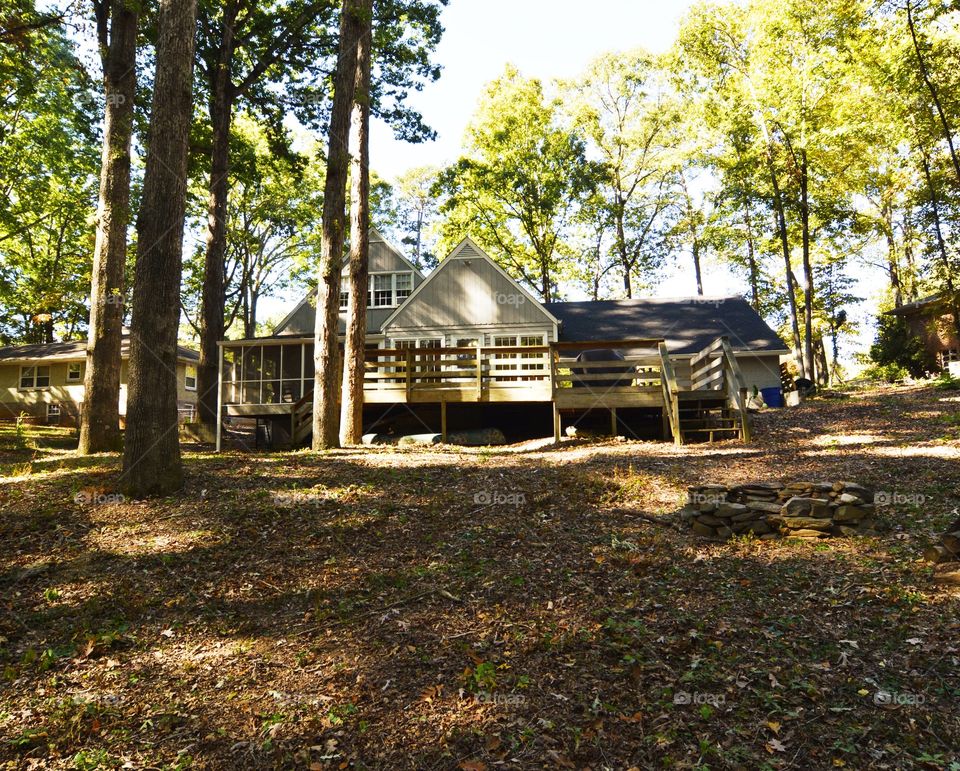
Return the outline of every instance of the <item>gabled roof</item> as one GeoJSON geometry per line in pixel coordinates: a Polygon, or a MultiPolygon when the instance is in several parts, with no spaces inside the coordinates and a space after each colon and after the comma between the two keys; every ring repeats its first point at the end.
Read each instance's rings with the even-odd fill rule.
{"type": "MultiPolygon", "coordinates": [[[[294,307],[273,329],[271,336],[284,336],[290,334],[312,336],[314,331],[315,317],[315,291],[308,291],[304,296],[294,307]],[[299,316],[301,324],[292,332],[285,334],[284,330],[299,316]]],[[[376,228],[371,227],[368,236],[369,243],[380,242],[387,246],[399,260],[422,280],[423,274],[402,252],[396,245],[382,236],[376,228]]],[[[384,318],[385,312],[392,309],[367,308],[367,335],[379,334],[384,318]]],[[[339,334],[345,334],[346,324],[341,313],[339,334]]],[[[349,256],[345,256],[341,268],[345,270],[349,263],[349,256]]]]}
{"type": "Polygon", "coordinates": [[[939,294],[933,294],[885,312],[888,315],[908,315],[930,309],[933,309],[946,302],[946,295],[937,293],[939,294]]]}
{"type": "MultiPolygon", "coordinates": [[[[80,361],[86,359],[87,345],[87,340],[81,340],[46,344],[35,344],[15,346],[0,347],[0,362],[9,363],[44,360],[55,361],[80,361]]],[[[199,361],[199,353],[191,349],[178,345],[177,349],[178,359],[191,362],[199,361]]],[[[129,355],[130,335],[124,334],[121,341],[121,358],[126,359],[129,355]]]]}
{"type": "Polygon", "coordinates": [[[676,354],[695,354],[721,336],[728,336],[734,351],[788,353],[788,347],[743,297],[700,298],[641,299],[547,303],[546,307],[561,321],[560,341],[587,342],[594,340],[643,339],[664,339],[670,352],[676,354]]]}
{"type": "Polygon", "coordinates": [[[387,319],[383,321],[382,327],[386,328],[405,308],[413,303],[418,294],[448,266],[455,260],[481,259],[487,262],[525,297],[530,302],[541,309],[546,317],[553,323],[557,324],[558,320],[550,311],[547,306],[538,299],[511,276],[499,265],[478,245],[467,235],[440,263],[411,294],[387,319]]]}

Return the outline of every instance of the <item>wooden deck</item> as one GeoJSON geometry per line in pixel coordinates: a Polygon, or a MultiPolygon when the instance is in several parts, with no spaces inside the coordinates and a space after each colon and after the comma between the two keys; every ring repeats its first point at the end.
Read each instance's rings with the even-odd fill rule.
{"type": "MultiPolygon", "coordinates": [[[[563,411],[609,409],[615,426],[617,408],[659,408],[663,413],[664,432],[679,444],[691,438],[749,438],[749,423],[745,407],[746,394],[735,357],[726,338],[720,338],[691,359],[688,378],[678,379],[674,360],[662,340],[620,340],[583,343],[555,343],[544,346],[504,347],[369,349],[364,390],[364,404],[440,404],[445,432],[447,403],[549,402],[553,404],[555,437],[560,438],[563,411]],[[625,358],[596,361],[578,361],[578,355],[585,350],[615,350],[625,358]]],[[[306,378],[302,351],[298,377],[264,379],[261,365],[258,379],[244,379],[242,366],[222,373],[223,413],[233,416],[264,417],[290,416],[293,441],[300,442],[309,435],[312,412],[312,377],[306,378]]],[[[282,349],[276,372],[289,371],[291,366],[284,367],[282,349]]]]}

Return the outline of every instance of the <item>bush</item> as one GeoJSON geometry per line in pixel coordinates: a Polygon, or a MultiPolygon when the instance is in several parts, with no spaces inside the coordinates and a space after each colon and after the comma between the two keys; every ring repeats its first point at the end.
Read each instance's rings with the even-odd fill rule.
{"type": "Polygon", "coordinates": [[[960,379],[953,377],[950,372],[945,371],[940,374],[935,383],[935,387],[940,390],[953,391],[960,391],[960,379]]]}
{"type": "Polygon", "coordinates": [[[876,366],[870,369],[876,371],[875,377],[893,382],[909,375],[915,378],[921,378],[936,368],[934,359],[917,336],[911,332],[904,320],[897,316],[882,315],[879,319],[877,339],[870,349],[870,357],[876,366]]]}
{"type": "Polygon", "coordinates": [[[903,380],[910,376],[910,372],[904,367],[898,364],[892,363],[886,364],[877,364],[869,367],[864,370],[863,375],[867,379],[893,383],[903,380]]]}

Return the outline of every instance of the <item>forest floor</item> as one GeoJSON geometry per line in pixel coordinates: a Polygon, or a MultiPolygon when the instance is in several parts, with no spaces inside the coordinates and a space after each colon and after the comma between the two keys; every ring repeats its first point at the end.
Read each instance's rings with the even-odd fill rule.
{"type": "Polygon", "coordinates": [[[960,499],[960,394],[904,386],[826,399],[756,417],[754,443],[687,446],[613,441],[537,443],[497,449],[395,448],[262,454],[186,451],[187,485],[177,496],[142,503],[112,495],[120,469],[117,455],[77,458],[70,433],[56,429],[0,430],[0,768],[519,768],[960,769],[960,587],[938,584],[920,552],[955,518],[960,499]],[[899,503],[880,509],[882,536],[819,542],[737,540],[724,544],[706,542],[638,515],[663,516],[681,507],[687,484],[801,480],[852,480],[892,494],[899,503]]]}

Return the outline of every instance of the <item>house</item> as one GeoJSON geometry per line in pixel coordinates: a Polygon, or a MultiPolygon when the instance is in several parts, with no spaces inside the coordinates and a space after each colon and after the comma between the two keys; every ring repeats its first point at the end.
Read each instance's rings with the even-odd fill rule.
{"type": "MultiPolygon", "coordinates": [[[[0,347],[0,419],[10,420],[25,414],[37,422],[77,427],[84,399],[84,382],[87,341],[73,341],[47,344],[0,347]]],[[[194,351],[178,346],[177,378],[178,382],[178,406],[182,420],[192,419],[196,411],[197,365],[200,356],[194,351]]],[[[119,408],[122,423],[125,416],[128,378],[129,335],[124,334],[121,345],[121,378],[119,408]]]]}
{"type": "MultiPolygon", "coordinates": [[[[509,427],[519,422],[540,420],[558,436],[564,423],[578,422],[586,413],[608,413],[612,431],[626,421],[654,425],[659,436],[677,441],[747,435],[746,393],[753,389],[780,386],[780,357],[789,354],[786,346],[744,299],[736,297],[541,303],[467,237],[426,277],[376,231],[371,231],[367,329],[367,372],[364,393],[365,425],[381,431],[389,414],[413,415],[418,425],[445,434],[452,423],[454,428],[475,426],[478,420],[509,427]]],[[[310,430],[313,380],[314,295],[305,296],[267,337],[221,342],[220,414],[258,419],[287,442],[303,442],[310,430]]],[[[340,333],[345,332],[347,296],[341,295],[340,333]]]]}
{"type": "Polygon", "coordinates": [[[901,318],[911,333],[921,340],[931,359],[942,370],[950,369],[960,375],[960,337],[954,309],[945,294],[935,294],[901,306],[886,313],[901,318]]]}

